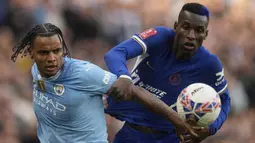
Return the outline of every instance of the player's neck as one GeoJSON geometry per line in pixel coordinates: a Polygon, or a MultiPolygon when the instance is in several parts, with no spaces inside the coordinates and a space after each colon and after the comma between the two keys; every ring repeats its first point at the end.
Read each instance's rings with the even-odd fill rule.
{"type": "Polygon", "coordinates": [[[176,59],[182,61],[190,60],[191,58],[191,57],[185,54],[184,55],[181,51],[180,52],[178,47],[177,47],[173,47],[173,53],[176,59]]]}
{"type": "Polygon", "coordinates": [[[61,74],[63,70],[63,67],[61,68],[60,69],[55,75],[51,76],[43,76],[39,70],[38,69],[39,74],[38,72],[38,77],[39,79],[48,80],[56,80],[61,74]]]}

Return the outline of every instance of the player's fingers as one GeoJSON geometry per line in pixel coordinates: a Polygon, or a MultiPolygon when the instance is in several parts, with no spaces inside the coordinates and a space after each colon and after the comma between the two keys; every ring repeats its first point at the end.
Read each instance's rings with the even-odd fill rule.
{"type": "Polygon", "coordinates": [[[186,135],[182,135],[184,140],[186,140],[184,141],[188,140],[195,138],[189,134],[184,134],[186,135]]]}
{"type": "Polygon", "coordinates": [[[192,139],[188,139],[190,140],[186,140],[182,143],[198,143],[192,139]]]}
{"type": "Polygon", "coordinates": [[[184,141],[183,135],[177,130],[176,129],[176,134],[179,139],[181,143],[185,142],[184,141]]]}
{"type": "Polygon", "coordinates": [[[184,139],[182,135],[180,133],[178,136],[180,140],[180,142],[184,142],[184,139]]]}
{"type": "Polygon", "coordinates": [[[188,133],[193,137],[198,137],[198,134],[196,132],[195,133],[193,129],[188,129],[188,133]]]}
{"type": "Polygon", "coordinates": [[[111,96],[117,100],[121,99],[122,95],[120,95],[120,91],[116,88],[113,88],[110,93],[110,97],[111,96]]]}
{"type": "Polygon", "coordinates": [[[205,129],[204,127],[193,126],[192,129],[197,131],[201,131],[205,129]]]}

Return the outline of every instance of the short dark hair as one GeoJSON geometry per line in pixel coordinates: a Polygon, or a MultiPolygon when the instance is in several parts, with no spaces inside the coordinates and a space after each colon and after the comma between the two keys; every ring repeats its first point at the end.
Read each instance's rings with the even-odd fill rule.
{"type": "Polygon", "coordinates": [[[185,10],[190,12],[196,14],[203,16],[206,16],[209,22],[209,20],[210,14],[208,8],[201,4],[197,3],[187,3],[184,5],[183,6],[180,13],[183,11],[185,11],[185,10]]]}
{"type": "Polygon", "coordinates": [[[53,36],[53,35],[57,34],[59,38],[63,45],[64,53],[65,56],[70,56],[70,53],[63,38],[63,36],[62,32],[58,27],[53,24],[49,23],[44,23],[46,24],[39,24],[33,27],[18,43],[18,44],[13,47],[13,52],[14,52],[12,56],[11,55],[11,60],[15,62],[19,54],[24,54],[20,57],[26,56],[28,52],[29,53],[31,49],[30,49],[33,42],[33,41],[37,35],[45,37],[53,36]]]}

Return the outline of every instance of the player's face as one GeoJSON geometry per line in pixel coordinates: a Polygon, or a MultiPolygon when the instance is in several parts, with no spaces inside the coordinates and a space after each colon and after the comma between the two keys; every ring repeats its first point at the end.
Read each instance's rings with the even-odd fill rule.
{"type": "Polygon", "coordinates": [[[63,56],[63,47],[58,35],[48,36],[50,37],[44,37],[37,35],[33,42],[31,50],[31,53],[32,57],[37,65],[38,69],[40,72],[41,76],[46,77],[46,78],[49,77],[53,76],[62,68],[64,59],[63,56]]]}
{"type": "Polygon", "coordinates": [[[208,32],[207,28],[208,24],[208,20],[206,16],[201,16],[187,11],[183,11],[180,15],[178,23],[177,21],[174,26],[176,34],[174,45],[175,49],[175,54],[176,52],[177,57],[189,58],[194,55],[197,49],[202,45],[203,41],[206,37],[208,32]]]}

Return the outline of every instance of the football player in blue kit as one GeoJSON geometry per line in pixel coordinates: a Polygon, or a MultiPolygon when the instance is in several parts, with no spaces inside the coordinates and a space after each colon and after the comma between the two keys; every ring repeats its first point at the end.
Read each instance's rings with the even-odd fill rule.
{"type": "MultiPolygon", "coordinates": [[[[222,104],[220,115],[208,128],[194,128],[199,137],[192,137],[188,134],[181,134],[185,142],[199,142],[203,140],[207,137],[215,134],[220,129],[227,117],[230,109],[230,98],[227,86],[227,82],[224,77],[224,72],[222,64],[217,56],[209,52],[206,48],[201,45],[206,38],[208,33],[207,29],[209,22],[209,12],[206,7],[198,3],[186,3],[182,8],[179,14],[178,21],[174,23],[174,29],[161,26],[157,26],[135,35],[111,49],[105,56],[105,61],[110,71],[118,76],[126,75],[129,80],[120,80],[113,85],[116,91],[109,94],[114,94],[126,92],[131,82],[135,85],[143,88],[149,91],[174,109],[176,100],[182,89],[193,83],[204,83],[210,85],[217,91],[220,96],[222,104]],[[126,61],[137,56],[137,60],[133,69],[130,74],[126,65],[126,61]]],[[[108,106],[105,111],[108,114],[126,123],[115,136],[114,143],[179,143],[174,127],[171,123],[147,109],[141,105],[131,101],[118,101],[111,98],[107,98],[108,106]]]]}
{"type": "MultiPolygon", "coordinates": [[[[19,55],[26,56],[26,54],[30,54],[35,63],[32,65],[33,87],[33,100],[34,110],[38,123],[37,134],[41,143],[108,143],[107,138],[106,125],[102,95],[108,92],[114,92],[113,84],[123,77],[117,79],[116,75],[112,74],[89,62],[71,58],[64,40],[61,30],[56,26],[46,22],[45,24],[37,25],[29,31],[21,41],[13,48],[14,52],[12,56],[12,60],[15,61],[19,55]]],[[[164,116],[171,122],[176,125],[176,128],[184,132],[189,131],[192,135],[197,136],[191,129],[190,125],[181,120],[176,112],[169,108],[165,103],[160,100],[155,98],[151,93],[143,89],[132,85],[129,86],[128,95],[129,100],[134,100],[143,104],[155,112],[164,116]]]]}

